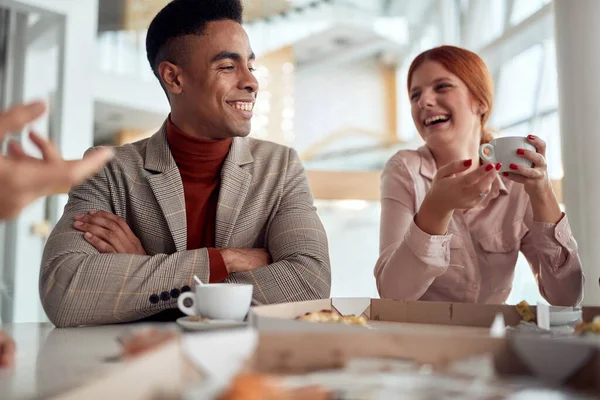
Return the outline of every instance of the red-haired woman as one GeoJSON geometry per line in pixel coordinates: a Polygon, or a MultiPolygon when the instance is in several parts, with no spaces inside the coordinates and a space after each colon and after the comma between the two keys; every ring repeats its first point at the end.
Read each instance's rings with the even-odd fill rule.
{"type": "Polygon", "coordinates": [[[409,70],[407,83],[413,120],[426,145],[415,151],[401,150],[388,161],[382,176],[380,255],[374,272],[381,298],[482,303],[503,303],[510,294],[518,252],[522,252],[528,260],[543,297],[551,304],[571,306],[581,302],[583,287],[583,275],[577,249],[566,215],[561,211],[546,170],[545,142],[532,134],[527,139],[538,151],[517,150],[518,155],[534,163],[532,168],[511,164],[509,173],[499,174],[500,165],[479,163],[478,147],[492,139],[486,124],[493,106],[493,85],[489,72],[480,57],[467,50],[450,46],[442,46],[424,52],[414,60],[409,70]]]}

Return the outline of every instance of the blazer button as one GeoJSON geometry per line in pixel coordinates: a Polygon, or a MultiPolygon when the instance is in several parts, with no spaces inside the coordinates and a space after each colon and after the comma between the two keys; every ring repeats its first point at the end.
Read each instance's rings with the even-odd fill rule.
{"type": "Polygon", "coordinates": [[[160,298],[163,301],[168,301],[170,298],[170,293],[165,291],[161,293],[160,298]]]}
{"type": "Polygon", "coordinates": [[[159,301],[159,296],[156,294],[152,294],[149,298],[150,303],[155,304],[157,304],[159,301]]]}
{"type": "Polygon", "coordinates": [[[181,293],[187,292],[191,291],[191,288],[188,286],[186,285],[181,288],[181,293]]]}
{"type": "Polygon", "coordinates": [[[179,297],[180,293],[180,290],[175,288],[170,291],[170,296],[175,299],[179,297]]]}

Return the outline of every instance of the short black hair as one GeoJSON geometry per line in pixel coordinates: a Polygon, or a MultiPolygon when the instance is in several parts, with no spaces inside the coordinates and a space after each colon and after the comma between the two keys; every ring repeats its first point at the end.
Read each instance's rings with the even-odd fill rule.
{"type": "Polygon", "coordinates": [[[241,24],[242,22],[243,6],[240,0],[173,0],[160,11],[151,22],[147,33],[146,44],[147,58],[154,73],[161,82],[158,71],[158,66],[165,61],[180,63],[186,50],[175,40],[186,35],[202,35],[208,23],[213,21],[232,20],[241,24]]]}

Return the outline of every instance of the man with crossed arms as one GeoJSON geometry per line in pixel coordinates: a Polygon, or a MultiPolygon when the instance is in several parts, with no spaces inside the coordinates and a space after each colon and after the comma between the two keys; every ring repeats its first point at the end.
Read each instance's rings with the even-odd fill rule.
{"type": "Polygon", "coordinates": [[[115,149],[115,158],[96,176],[71,191],[64,214],[46,243],[40,277],[40,294],[43,306],[51,321],[59,327],[150,320],[170,321],[182,315],[176,307],[178,295],[194,286],[194,274],[204,282],[245,283],[254,285],[254,305],[329,298],[331,281],[327,237],[313,203],[313,199],[301,161],[294,149],[247,137],[259,83],[253,75],[255,58],[242,25],[242,6],[240,0],[173,0],[152,20],[147,37],[148,59],[170,102],[171,112],[161,129],[150,138],[115,149]]]}

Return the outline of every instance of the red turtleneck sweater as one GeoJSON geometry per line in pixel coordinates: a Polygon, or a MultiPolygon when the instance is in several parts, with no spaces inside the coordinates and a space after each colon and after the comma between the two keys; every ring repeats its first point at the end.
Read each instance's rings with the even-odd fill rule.
{"type": "Polygon", "coordinates": [[[219,251],[215,247],[215,223],[220,184],[220,175],[222,166],[231,146],[232,139],[213,140],[201,139],[188,135],[175,126],[169,117],[167,124],[167,138],[171,152],[179,169],[184,189],[186,208],[187,236],[187,249],[192,250],[204,247],[208,248],[210,268],[210,283],[217,283],[227,278],[228,274],[223,258],[219,251]]]}

